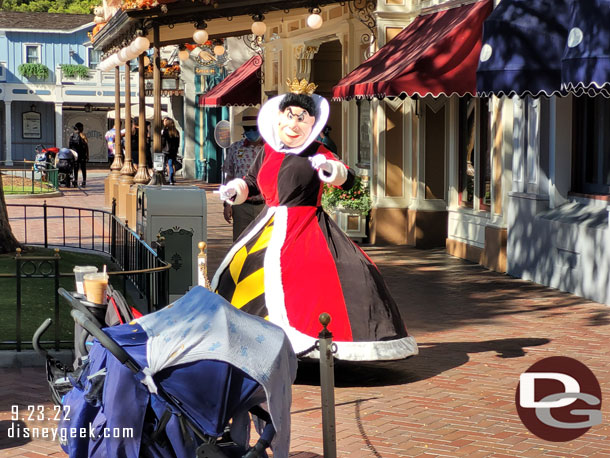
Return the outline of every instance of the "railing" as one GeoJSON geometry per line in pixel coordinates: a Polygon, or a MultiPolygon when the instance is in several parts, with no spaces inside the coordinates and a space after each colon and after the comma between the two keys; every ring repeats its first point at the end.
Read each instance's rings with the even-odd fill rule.
{"type": "Polygon", "coordinates": [[[42,194],[58,191],[58,169],[53,167],[46,163],[42,163],[33,161],[12,161],[13,166],[9,167],[4,166],[6,161],[0,161],[0,172],[2,175],[2,184],[4,189],[4,193],[8,195],[15,194],[42,194]]]}
{"type": "Polygon", "coordinates": [[[150,246],[116,217],[116,201],[113,200],[112,212],[101,210],[67,206],[47,205],[46,201],[42,204],[7,203],[13,234],[18,240],[27,245],[50,247],[61,247],[94,251],[107,254],[122,271],[110,273],[123,276],[123,288],[125,293],[128,279],[135,287],[141,298],[145,298],[149,312],[167,305],[169,298],[168,282],[171,265],[163,261],[163,242],[159,241],[150,246]]]}

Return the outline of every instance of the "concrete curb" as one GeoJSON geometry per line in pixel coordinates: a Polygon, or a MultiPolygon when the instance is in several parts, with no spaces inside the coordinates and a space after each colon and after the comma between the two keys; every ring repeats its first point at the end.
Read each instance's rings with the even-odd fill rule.
{"type": "Polygon", "coordinates": [[[54,192],[45,193],[37,194],[5,194],[5,199],[16,199],[45,198],[43,199],[50,198],[61,197],[65,194],[61,191],[54,192]]]}
{"type": "MultiPolygon", "coordinates": [[[[4,351],[0,351],[0,368],[14,368],[37,367],[44,367],[47,361],[39,354],[33,350],[28,350],[19,352],[10,350],[6,350],[4,351]]],[[[49,351],[49,354],[60,361],[65,365],[72,366],[75,358],[73,350],[60,350],[59,352],[53,351],[49,351]]]]}

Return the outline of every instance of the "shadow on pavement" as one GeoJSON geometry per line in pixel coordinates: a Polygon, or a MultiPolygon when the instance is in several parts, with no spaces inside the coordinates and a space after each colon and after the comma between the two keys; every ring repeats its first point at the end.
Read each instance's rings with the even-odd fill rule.
{"type": "MultiPolygon", "coordinates": [[[[469,353],[496,352],[496,357],[505,359],[521,357],[526,354],[525,348],[549,344],[550,340],[542,338],[511,338],[477,342],[446,342],[442,343],[428,342],[419,344],[419,355],[407,359],[395,361],[363,362],[335,361],[335,387],[366,387],[400,385],[427,379],[469,362],[469,353]]],[[[300,361],[295,384],[306,385],[320,385],[319,363],[315,361],[300,361]]]]}
{"type": "Polygon", "coordinates": [[[3,420],[0,423],[0,450],[15,448],[31,442],[31,439],[27,437],[23,437],[24,433],[27,429],[27,424],[20,420],[17,421],[3,420]]]}

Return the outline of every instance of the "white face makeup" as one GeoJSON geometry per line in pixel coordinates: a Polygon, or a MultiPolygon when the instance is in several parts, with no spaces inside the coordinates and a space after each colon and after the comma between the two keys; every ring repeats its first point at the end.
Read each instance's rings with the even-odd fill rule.
{"type": "Polygon", "coordinates": [[[297,106],[290,106],[279,112],[278,131],[278,135],[281,141],[289,148],[295,148],[303,145],[309,136],[315,123],[316,118],[312,116],[304,109],[297,106]]]}

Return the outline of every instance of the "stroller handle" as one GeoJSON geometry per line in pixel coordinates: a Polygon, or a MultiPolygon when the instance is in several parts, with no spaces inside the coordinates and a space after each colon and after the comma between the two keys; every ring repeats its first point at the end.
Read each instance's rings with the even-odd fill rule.
{"type": "Polygon", "coordinates": [[[66,299],[69,303],[72,308],[77,310],[83,313],[98,329],[103,327],[99,321],[82,303],[63,288],[59,288],[58,293],[66,299]]]}
{"type": "Polygon", "coordinates": [[[35,351],[39,354],[44,357],[48,357],[48,352],[41,347],[40,346],[40,340],[41,336],[45,333],[52,323],[52,318],[47,318],[38,328],[35,332],[32,339],[32,345],[35,351]]]}
{"type": "Polygon", "coordinates": [[[141,372],[137,363],[132,359],[130,355],[113,340],[109,337],[97,326],[80,310],[72,310],[71,315],[76,322],[80,325],[90,334],[94,337],[124,365],[135,373],[141,372]]]}

